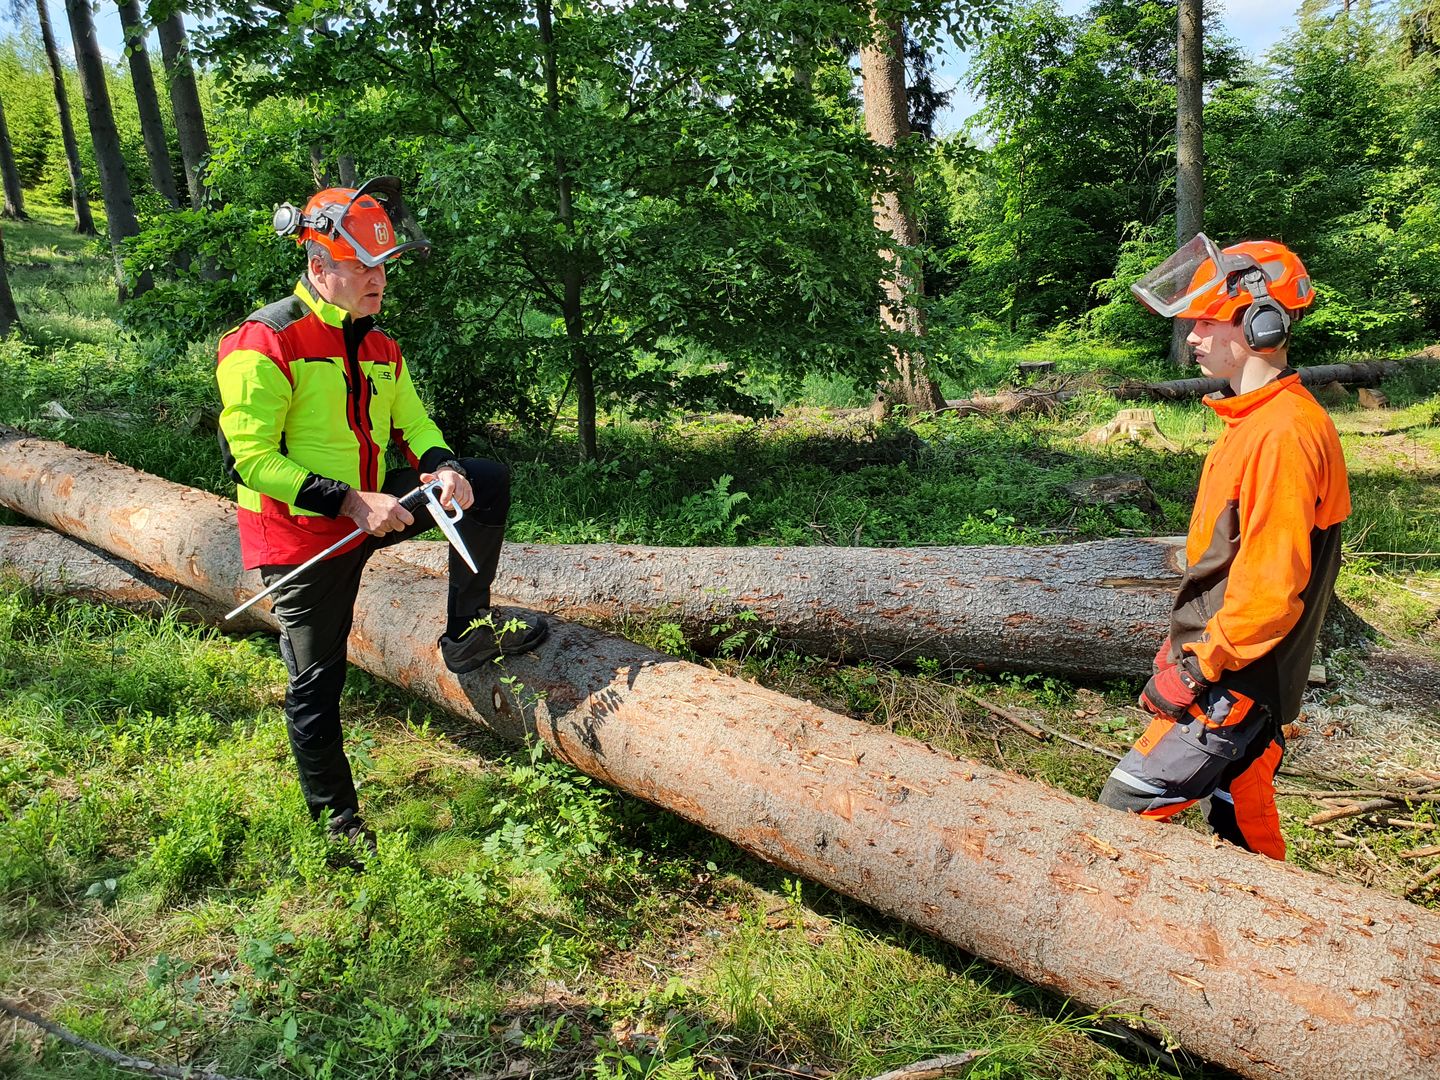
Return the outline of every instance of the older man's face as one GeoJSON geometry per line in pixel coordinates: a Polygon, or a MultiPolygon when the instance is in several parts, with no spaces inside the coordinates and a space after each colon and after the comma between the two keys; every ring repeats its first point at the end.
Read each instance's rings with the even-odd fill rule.
{"type": "Polygon", "coordinates": [[[356,259],[339,260],[332,266],[327,268],[320,259],[312,259],[310,267],[312,280],[324,299],[348,312],[356,318],[375,315],[380,311],[387,279],[384,263],[369,268],[356,259]]]}

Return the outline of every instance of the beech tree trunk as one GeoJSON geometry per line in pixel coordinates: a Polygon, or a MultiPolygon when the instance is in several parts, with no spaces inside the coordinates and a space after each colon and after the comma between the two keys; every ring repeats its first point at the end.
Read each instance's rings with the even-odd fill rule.
{"type": "Polygon", "coordinates": [[[137,105],[142,135],[147,154],[151,180],[157,192],[175,209],[180,203],[148,51],[146,47],[147,28],[138,0],[119,0],[118,9],[126,41],[127,54],[137,105]]]}
{"type": "MultiPolygon", "coordinates": [[[[583,304],[584,277],[574,245],[566,250],[562,275],[562,311],[571,357],[571,367],[577,398],[577,436],[581,460],[593,460],[598,456],[597,401],[593,362],[588,350],[583,304]]],[[[546,113],[553,130],[557,130],[560,102],[556,49],[550,0],[537,0],[537,21],[542,50],[542,61],[546,82],[546,113]]],[[[573,236],[575,229],[573,202],[573,183],[566,156],[558,145],[552,159],[556,182],[556,214],[562,230],[573,236]]]]}
{"type": "MultiPolygon", "coordinates": [[[[1177,115],[1176,228],[1177,250],[1204,229],[1203,69],[1203,0],[1179,0],[1177,15],[1177,115]]],[[[1172,319],[1171,361],[1180,367],[1189,361],[1190,352],[1186,339],[1193,325],[1193,319],[1172,319]]]]}
{"type": "Polygon", "coordinates": [[[172,108],[192,208],[200,209],[207,198],[203,179],[203,165],[210,152],[206,128],[190,56],[182,14],[178,9],[157,25],[172,108]]]}
{"type": "Polygon", "coordinates": [[[48,13],[47,0],[36,0],[37,14],[43,43],[51,76],[68,170],[76,233],[94,236],[96,229],[90,207],[64,81],[64,74],[48,13]]]}
{"type": "MultiPolygon", "coordinates": [[[[457,679],[440,665],[433,645],[444,618],[446,581],[381,552],[362,579],[349,649],[354,663],[509,738],[537,735],[560,757],[595,778],[679,814],[765,859],[845,893],[1069,998],[1096,1006],[1114,1003],[1201,1056],[1252,1078],[1433,1080],[1440,1072],[1440,914],[1227,846],[1180,827],[1126,815],[597,631],[559,622],[542,649],[457,679]]],[[[0,502],[227,604],[251,590],[255,575],[240,576],[233,504],[50,442],[0,431],[0,502]]]]}
{"type": "Polygon", "coordinates": [[[23,203],[23,191],[13,153],[13,147],[6,120],[2,103],[0,103],[0,179],[3,183],[4,201],[0,216],[13,220],[23,220],[27,219],[23,203]]]}
{"type": "MultiPolygon", "coordinates": [[[[567,617],[674,619],[699,651],[712,651],[724,634],[745,628],[774,633],[779,641],[808,655],[907,663],[923,658],[981,670],[1023,670],[1102,678],[1148,674],[1155,649],[1164,634],[1185,557],[1180,541],[1133,539],[1038,547],[950,547],[899,549],[815,547],[771,548],[666,548],[601,545],[506,545],[493,590],[514,602],[567,617]]],[[[399,546],[396,556],[439,574],[447,572],[446,543],[424,541],[399,546]]]]}
{"type": "Polygon", "coordinates": [[[3,232],[0,232],[0,337],[6,336],[20,325],[18,312],[8,277],[8,263],[5,256],[3,237],[3,232]]]}
{"type": "Polygon", "coordinates": [[[77,64],[105,206],[118,290],[122,300],[132,292],[139,295],[150,287],[149,274],[139,275],[131,290],[124,269],[123,240],[139,234],[138,222],[107,86],[103,60],[97,44],[89,0],[66,0],[77,64]]]}
{"type": "MultiPolygon", "coordinates": [[[[917,298],[923,291],[923,278],[914,254],[920,242],[919,231],[906,199],[911,186],[911,177],[894,172],[888,189],[876,193],[873,208],[875,226],[893,239],[884,254],[892,272],[883,284],[887,302],[882,307],[882,319],[890,328],[917,341],[926,332],[917,298]]],[[[903,55],[904,44],[901,20],[897,17],[883,19],[877,5],[871,6],[876,38],[860,50],[866,131],[872,141],[891,149],[910,134],[903,55]]],[[[928,376],[922,350],[899,344],[892,349],[893,377],[879,386],[874,408],[877,415],[885,415],[894,404],[902,404],[915,411],[930,412],[943,407],[944,401],[936,383],[928,376]]]]}

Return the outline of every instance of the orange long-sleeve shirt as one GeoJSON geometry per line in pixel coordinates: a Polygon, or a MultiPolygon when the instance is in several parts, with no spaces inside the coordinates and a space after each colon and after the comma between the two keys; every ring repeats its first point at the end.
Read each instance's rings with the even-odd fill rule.
{"type": "Polygon", "coordinates": [[[1206,677],[1230,685],[1277,709],[1283,722],[1292,720],[1299,707],[1316,640],[1340,562],[1340,525],[1350,513],[1348,481],[1338,435],[1327,413],[1301,384],[1297,373],[1288,370],[1276,380],[1244,395],[1215,395],[1205,400],[1226,426],[1204,465],[1187,540],[1187,570],[1171,617],[1173,647],[1193,653],[1206,677]]]}

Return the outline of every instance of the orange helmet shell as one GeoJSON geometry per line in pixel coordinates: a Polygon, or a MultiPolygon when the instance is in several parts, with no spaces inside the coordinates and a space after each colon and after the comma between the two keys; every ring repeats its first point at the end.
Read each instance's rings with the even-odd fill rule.
{"type": "MultiPolygon", "coordinates": [[[[1198,293],[1184,310],[1177,312],[1174,317],[1197,320],[1230,321],[1236,314],[1256,300],[1232,267],[1258,266],[1264,274],[1269,294],[1295,317],[1314,301],[1314,291],[1309,274],[1298,255],[1278,241],[1244,241],[1224,248],[1222,264],[1229,272],[1213,286],[1198,293]]],[[[1197,269],[1192,281],[1194,289],[1217,277],[1214,263],[1208,260],[1197,269]]]]}
{"type": "Polygon", "coordinates": [[[360,259],[368,265],[377,259],[383,261],[385,254],[395,247],[395,231],[389,215],[377,199],[367,194],[356,198],[357,188],[329,188],[316,193],[306,204],[302,213],[305,221],[330,220],[331,226],[327,231],[307,225],[296,233],[297,243],[318,242],[338,261],[360,259]],[[356,243],[365,249],[365,259],[356,250],[356,243]]]}

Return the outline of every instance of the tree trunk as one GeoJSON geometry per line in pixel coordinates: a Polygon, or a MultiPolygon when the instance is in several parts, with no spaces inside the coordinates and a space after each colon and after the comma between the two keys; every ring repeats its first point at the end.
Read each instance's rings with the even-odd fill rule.
{"type": "MultiPolygon", "coordinates": [[[[714,628],[744,629],[753,615],[751,628],[807,655],[911,663],[922,658],[971,669],[1036,671],[1101,678],[1147,676],[1156,646],[1164,634],[1184,560],[1183,546],[1176,540],[1134,539],[1038,547],[835,548],[664,548],[603,545],[507,545],[493,590],[514,602],[571,618],[656,618],[677,622],[698,651],[712,651],[719,641],[714,628]]],[[[445,542],[418,542],[397,547],[397,557],[443,575],[448,564],[445,542]]]]}
{"type": "Polygon", "coordinates": [[[312,142],[309,146],[309,157],[312,174],[312,180],[316,189],[323,190],[331,186],[328,171],[324,157],[324,148],[320,143],[312,142]]]}
{"type": "Polygon", "coordinates": [[[138,0],[119,0],[118,8],[126,42],[126,48],[136,99],[141,129],[148,160],[151,180],[157,192],[174,208],[179,208],[180,203],[148,51],[146,47],[147,29],[138,0]]]}
{"type": "MultiPolygon", "coordinates": [[[[584,280],[573,241],[564,256],[562,305],[577,396],[577,431],[581,460],[594,460],[598,455],[596,392],[593,363],[588,353],[582,304],[584,280]]],[[[546,113],[550,122],[552,138],[558,139],[560,100],[551,0],[537,0],[537,16],[546,82],[546,113]]],[[[557,186],[557,216],[566,235],[574,239],[573,183],[564,153],[557,142],[553,157],[557,186]]]]}
{"type": "MultiPolygon", "coordinates": [[[[56,597],[72,597],[154,616],[174,609],[186,620],[218,625],[223,622],[228,605],[149,573],[114,556],[47,529],[22,526],[4,526],[0,528],[0,571],[14,574],[39,594],[56,597]]],[[[272,628],[270,623],[250,616],[248,611],[223,626],[239,634],[272,628]]]]}
{"type": "Polygon", "coordinates": [[[64,74],[48,13],[47,0],[36,0],[37,15],[51,76],[68,170],[76,232],[85,235],[95,235],[96,229],[90,207],[64,81],[64,74]]]}
{"type": "Polygon", "coordinates": [[[157,24],[175,124],[185,170],[188,191],[192,208],[200,209],[207,200],[203,178],[203,165],[210,152],[205,123],[191,62],[182,13],[178,10],[157,24]]]}
{"type": "MultiPolygon", "coordinates": [[[[124,300],[129,292],[124,265],[123,240],[139,234],[138,221],[106,83],[104,65],[98,46],[88,0],[66,0],[79,73],[108,222],[108,229],[120,298],[124,300]]],[[[138,294],[147,290],[150,284],[148,274],[142,274],[134,284],[133,293],[138,294]]]]}
{"type": "Polygon", "coordinates": [[[8,275],[8,263],[5,256],[3,237],[3,232],[0,232],[0,337],[8,336],[12,330],[19,328],[19,318],[8,275]]]}
{"type": "MultiPolygon", "coordinates": [[[[884,253],[891,270],[884,283],[886,302],[882,307],[882,319],[890,329],[919,341],[926,332],[917,299],[924,291],[921,270],[915,254],[921,237],[906,199],[912,183],[910,176],[892,173],[888,190],[876,192],[873,208],[875,227],[892,238],[884,253]]],[[[875,39],[860,50],[866,131],[872,141],[891,149],[910,134],[903,57],[903,32],[899,17],[883,21],[872,4],[875,39]]],[[[892,349],[893,377],[877,389],[875,411],[882,416],[895,404],[905,405],[913,411],[932,412],[944,406],[938,385],[928,375],[922,350],[897,343],[892,349]]]]}
{"type": "Polygon", "coordinates": [[[4,204],[0,216],[12,220],[26,220],[28,216],[24,211],[23,191],[14,157],[12,144],[2,103],[0,103],[0,178],[3,182],[4,204]]]}
{"type": "MultiPolygon", "coordinates": [[[[445,607],[446,581],[383,552],[374,558],[360,588],[350,646],[353,662],[507,738],[538,736],[560,757],[589,775],[722,835],[758,856],[873,906],[1070,999],[1094,1006],[1118,1004],[1195,1053],[1251,1078],[1423,1080],[1440,1076],[1440,916],[1415,905],[1244,852],[1178,826],[1126,815],[730,677],[573,624],[557,623],[543,648],[459,679],[445,671],[434,650],[445,607]]],[[[233,504],[67,447],[0,432],[0,502],[226,604],[250,592],[256,575],[240,576],[233,504]]]]}
{"type": "MultiPolygon", "coordinates": [[[[1203,72],[1203,0],[1179,0],[1177,42],[1177,122],[1176,229],[1177,250],[1204,229],[1203,72]]],[[[1193,325],[1193,320],[1173,319],[1172,327],[1171,359],[1178,367],[1188,363],[1190,352],[1186,339],[1193,325]]]]}
{"type": "Polygon", "coordinates": [[[353,155],[342,154],[338,156],[337,167],[340,185],[344,187],[358,187],[355,159],[353,155]]]}

